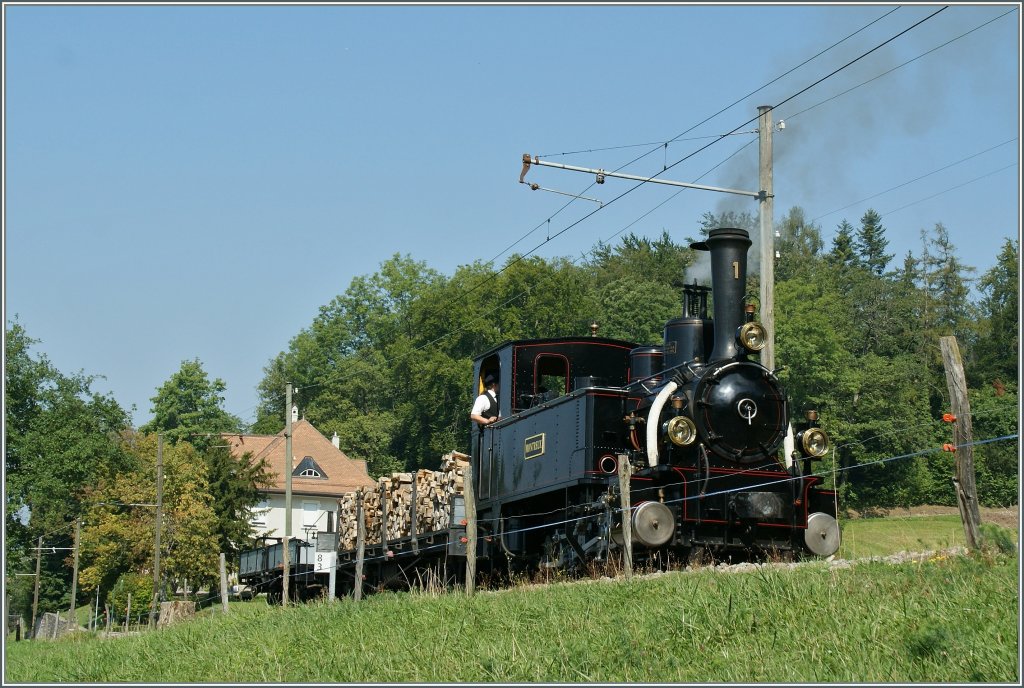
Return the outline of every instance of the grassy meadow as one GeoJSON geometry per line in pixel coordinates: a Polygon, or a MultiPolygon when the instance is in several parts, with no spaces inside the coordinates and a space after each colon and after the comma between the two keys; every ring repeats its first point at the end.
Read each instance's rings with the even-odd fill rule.
{"type": "Polygon", "coordinates": [[[851,559],[888,555],[903,551],[922,551],[943,549],[966,544],[961,517],[957,514],[936,516],[913,516],[903,517],[851,519],[842,521],[842,543],[836,558],[851,559]]]}
{"type": "MultiPolygon", "coordinates": [[[[482,592],[470,599],[461,594],[391,593],[372,596],[358,604],[348,600],[282,609],[261,602],[233,603],[230,614],[210,614],[159,632],[106,640],[85,633],[58,641],[7,643],[5,683],[36,682],[136,683],[243,682],[361,683],[448,682],[862,682],[875,683],[964,682],[1019,683],[1017,557],[991,553],[969,557],[937,555],[926,561],[893,565],[868,560],[844,569],[820,561],[793,569],[764,567],[743,574],[705,570],[638,576],[631,581],[598,580],[482,592]]],[[[852,529],[866,543],[873,530],[866,520],[852,529]]],[[[878,544],[880,555],[922,546],[889,548],[878,544]]],[[[921,516],[905,528],[925,528],[921,516]]]]}

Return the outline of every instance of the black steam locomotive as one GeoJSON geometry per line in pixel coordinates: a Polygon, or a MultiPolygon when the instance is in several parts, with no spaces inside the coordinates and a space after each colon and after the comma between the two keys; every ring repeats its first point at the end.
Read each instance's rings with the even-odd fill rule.
{"type": "MultiPolygon", "coordinates": [[[[662,346],[647,346],[598,336],[509,341],[474,359],[475,389],[481,393],[488,375],[499,380],[499,421],[473,429],[471,455],[478,533],[475,549],[479,568],[498,572],[577,568],[615,558],[629,533],[635,562],[684,562],[707,552],[715,558],[750,558],[769,553],[829,556],[838,550],[840,537],[834,491],[825,489],[811,466],[828,451],[829,440],[812,411],[798,428],[791,428],[787,396],[776,374],[750,358],[764,347],[766,333],[744,301],[749,236],[743,229],[719,228],[691,248],[711,253],[712,287],[686,286],[682,316],[666,322],[662,346]],[[631,508],[620,509],[621,471],[628,479],[631,508]],[[714,320],[708,318],[708,295],[713,299],[714,320]]],[[[452,497],[450,529],[366,545],[364,569],[355,551],[330,552],[331,561],[292,570],[296,588],[350,593],[360,575],[371,589],[409,584],[428,572],[447,582],[463,578],[468,543],[463,496],[452,497]]],[[[260,550],[250,555],[249,579],[269,589],[280,589],[280,553],[260,550]]]]}
{"type": "Polygon", "coordinates": [[[563,568],[606,559],[622,543],[623,527],[629,527],[635,559],[674,556],[682,560],[707,551],[719,557],[770,552],[831,556],[840,546],[834,491],[822,489],[820,477],[812,475],[812,461],[825,456],[829,440],[812,411],[800,427],[791,430],[786,393],[775,374],[749,357],[764,347],[765,333],[744,302],[749,235],[742,229],[720,228],[692,248],[711,253],[714,320],[708,318],[708,287],[686,286],[682,316],[666,323],[663,346],[645,346],[596,336],[507,342],[475,359],[474,372],[480,391],[486,375],[495,375],[499,381],[500,421],[473,431],[472,449],[478,517],[483,534],[477,555],[494,565],[563,568]],[[619,463],[630,461],[632,508],[624,524],[618,504],[619,463]],[[780,457],[783,444],[794,447],[780,457]]]}

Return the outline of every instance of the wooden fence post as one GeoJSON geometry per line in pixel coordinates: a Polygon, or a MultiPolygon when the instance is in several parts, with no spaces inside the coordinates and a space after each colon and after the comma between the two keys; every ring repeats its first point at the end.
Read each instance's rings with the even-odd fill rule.
{"type": "Polygon", "coordinates": [[[622,529],[625,577],[631,581],[633,573],[632,553],[631,522],[630,484],[632,469],[628,456],[621,453],[618,457],[618,473],[620,489],[622,514],[622,529]]]}
{"type": "Polygon", "coordinates": [[[365,553],[365,520],[363,499],[364,495],[361,489],[357,494],[356,511],[357,520],[356,565],[355,569],[354,596],[355,601],[361,600],[363,589],[363,573],[365,553]]]}
{"type": "Polygon", "coordinates": [[[228,592],[226,570],[226,556],[224,552],[221,552],[219,557],[220,565],[220,584],[222,607],[224,613],[228,613],[228,592]]]}
{"type": "Polygon", "coordinates": [[[127,633],[128,631],[130,620],[131,606],[132,596],[129,592],[127,596],[127,600],[126,617],[124,627],[124,632],[127,633]]]}
{"type": "Polygon", "coordinates": [[[464,477],[464,495],[467,545],[466,550],[466,571],[465,590],[467,595],[471,596],[475,594],[476,560],[477,530],[475,495],[472,463],[465,468],[464,477]]]}
{"type": "Polygon", "coordinates": [[[981,521],[977,498],[973,458],[971,414],[966,381],[964,373],[962,360],[956,338],[952,336],[940,337],[940,345],[951,404],[951,411],[955,417],[953,437],[955,464],[955,472],[953,480],[968,547],[973,550],[979,549],[982,543],[982,537],[979,528],[981,521]]]}

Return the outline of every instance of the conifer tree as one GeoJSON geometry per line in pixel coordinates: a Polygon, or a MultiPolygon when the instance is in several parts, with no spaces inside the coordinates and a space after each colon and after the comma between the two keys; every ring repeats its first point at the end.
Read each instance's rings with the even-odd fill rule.
{"type": "Polygon", "coordinates": [[[971,275],[976,269],[962,263],[958,257],[956,249],[950,240],[949,233],[942,223],[937,223],[927,241],[928,249],[922,267],[926,277],[926,294],[930,307],[930,320],[937,336],[952,335],[960,337],[966,344],[971,341],[971,324],[975,319],[972,305],[969,300],[971,275]]]}
{"type": "Polygon", "coordinates": [[[893,255],[884,253],[889,241],[884,236],[885,230],[881,222],[881,217],[874,209],[870,209],[861,217],[861,225],[856,234],[854,247],[863,265],[877,275],[882,275],[893,255]]]}
{"type": "Polygon", "coordinates": [[[1019,243],[1007,238],[997,258],[996,265],[986,272],[978,282],[982,296],[979,306],[985,327],[984,336],[979,339],[976,349],[979,375],[987,382],[998,380],[1004,384],[1017,380],[1019,347],[1020,343],[1019,320],[1020,315],[1018,286],[1019,272],[1019,243]]]}
{"type": "Polygon", "coordinates": [[[845,218],[838,227],[836,236],[833,238],[832,247],[828,256],[828,260],[830,264],[836,267],[849,267],[857,264],[857,256],[854,250],[853,239],[854,228],[845,218]]]}

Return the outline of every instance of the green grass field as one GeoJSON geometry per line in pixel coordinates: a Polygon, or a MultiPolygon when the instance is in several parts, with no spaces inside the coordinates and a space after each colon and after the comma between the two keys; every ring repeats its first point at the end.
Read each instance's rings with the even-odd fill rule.
{"type": "Polygon", "coordinates": [[[965,544],[965,539],[961,518],[957,515],[945,516],[915,516],[900,518],[851,519],[842,522],[842,544],[836,557],[848,559],[890,555],[900,551],[922,551],[940,549],[965,544]]]}
{"type": "MultiPolygon", "coordinates": [[[[106,640],[85,634],[57,641],[8,643],[5,682],[314,682],[813,682],[1018,682],[1017,559],[1009,556],[938,557],[926,562],[895,565],[864,561],[850,568],[832,568],[822,561],[794,569],[760,568],[750,573],[675,572],[623,581],[592,581],[484,592],[470,599],[460,594],[380,594],[357,604],[349,600],[281,609],[259,602],[233,604],[230,615],[212,614],[153,634],[106,640]]],[[[847,526],[866,547],[871,538],[888,539],[887,529],[864,521],[847,526]]],[[[943,517],[889,526],[901,532],[928,533],[926,520],[937,520],[939,539],[950,531],[943,517]]],[[[908,547],[875,543],[872,553],[888,554],[908,547]]]]}

